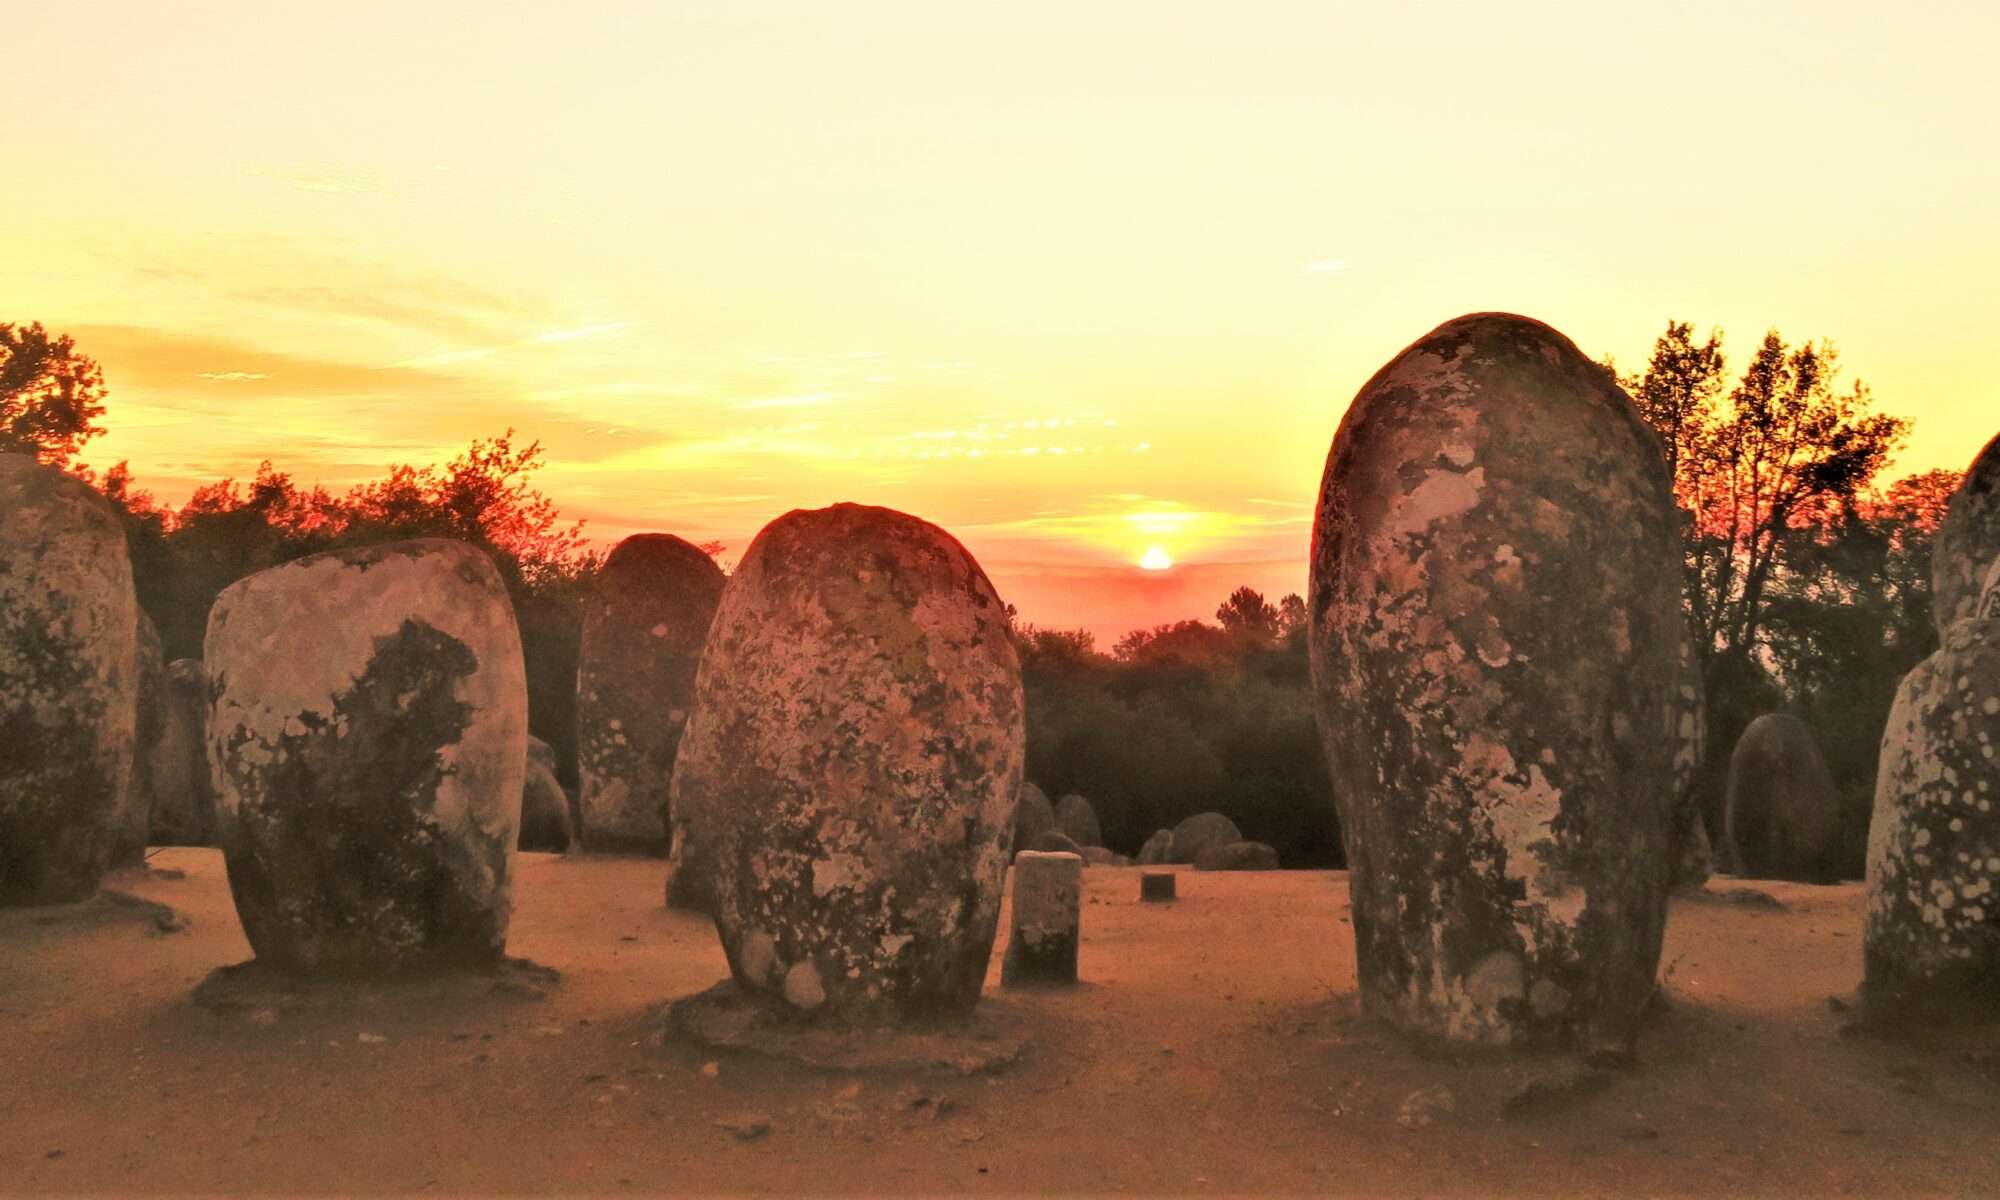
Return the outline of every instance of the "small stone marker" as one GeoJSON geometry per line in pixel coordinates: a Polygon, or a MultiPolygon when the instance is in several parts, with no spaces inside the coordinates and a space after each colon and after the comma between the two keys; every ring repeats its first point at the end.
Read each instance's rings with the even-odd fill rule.
{"type": "Polygon", "coordinates": [[[1075,983],[1077,976],[1082,858],[1074,853],[1025,851],[1016,859],[1011,933],[1002,969],[1003,983],[1075,983]]]}
{"type": "Polygon", "coordinates": [[[1173,872],[1163,871],[1146,871],[1141,874],[1140,898],[1144,902],[1170,902],[1176,899],[1176,877],[1173,872]]]}

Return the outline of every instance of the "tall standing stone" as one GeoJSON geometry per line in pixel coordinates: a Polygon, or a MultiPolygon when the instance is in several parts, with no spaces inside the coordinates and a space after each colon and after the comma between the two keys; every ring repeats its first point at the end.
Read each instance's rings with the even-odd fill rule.
{"type": "Polygon", "coordinates": [[[2000,560],[1990,564],[1980,607],[1945,628],[1940,649],[1904,677],[1885,727],[1868,843],[1863,996],[1864,1015],[1873,1023],[2000,1019],[2000,560]]]}
{"type": "Polygon", "coordinates": [[[979,996],[994,940],[1024,758],[1024,709],[1018,662],[1000,599],[976,561],[943,529],[883,508],[844,504],[783,515],[760,532],[729,581],[701,666],[696,702],[673,781],[674,812],[713,848],[717,928],[738,985],[802,1014],[825,1010],[867,1024],[965,1013],[979,996]]]}
{"type": "Polygon", "coordinates": [[[158,845],[215,845],[215,801],[206,748],[206,722],[209,699],[206,673],[198,659],[178,659],[166,665],[162,731],[149,756],[148,772],[153,792],[150,839],[158,845]]]}
{"type": "Polygon", "coordinates": [[[668,847],[667,790],[692,698],[697,665],[724,585],[724,575],[708,554],[681,538],[665,534],[639,534],[620,541],[603,564],[584,615],[579,663],[577,710],[582,841],[590,850],[659,853],[668,847]]]}
{"type": "Polygon", "coordinates": [[[1730,759],[1725,810],[1727,837],[1738,873],[1749,877],[1821,883],[1837,882],[1840,829],[1840,794],[1810,729],[1796,717],[1785,713],[1766,713],[1745,728],[1730,759]]]}
{"type": "Polygon", "coordinates": [[[1624,1051],[1654,990],[1676,835],[1685,674],[1676,517],[1660,443],[1607,373],[1555,330],[1523,317],[1483,313],[1446,323],[1398,355],[1361,390],[1343,420],[1328,458],[1314,530],[1309,614],[1312,673],[1348,858],[1361,993],[1365,1008],[1418,1035],[1482,1044],[1579,1043],[1591,1050],[1624,1051]]]}
{"type": "Polygon", "coordinates": [[[491,966],[504,951],[526,753],[527,701],[521,645],[513,608],[493,562],[466,543],[425,539],[317,555],[249,576],[222,592],[209,614],[204,655],[214,696],[207,726],[229,882],[245,932],[260,963],[299,974],[380,973],[444,965],[491,966]]]}
{"type": "Polygon", "coordinates": [[[94,893],[112,852],[113,818],[126,788],[134,753],[137,694],[138,609],[124,531],[109,505],[82,481],[25,456],[0,453],[0,906],[51,904],[80,900],[94,893]]]}
{"type": "Polygon", "coordinates": [[[141,610],[138,617],[134,762],[113,821],[113,846],[109,865],[115,868],[143,866],[157,794],[151,771],[166,725],[166,681],[160,641],[152,620],[141,610]]]}
{"type": "Polygon", "coordinates": [[[1932,583],[1934,620],[1941,635],[1954,622],[1974,615],[1979,600],[1981,583],[1991,563],[2000,559],[2000,435],[1996,435],[1973,460],[1949,503],[1933,544],[1932,583]]]}

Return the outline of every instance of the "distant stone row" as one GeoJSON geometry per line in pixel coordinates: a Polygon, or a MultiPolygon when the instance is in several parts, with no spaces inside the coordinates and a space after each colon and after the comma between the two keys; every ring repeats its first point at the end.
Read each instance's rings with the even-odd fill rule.
{"type": "MultiPolygon", "coordinates": [[[[1654,993],[1669,890],[1700,837],[1688,786],[1701,753],[1702,693],[1681,604],[1677,517],[1658,441],[1608,375],[1549,327],[1490,313],[1448,322],[1399,354],[1360,390],[1332,441],[1314,525],[1307,633],[1320,728],[1342,816],[1362,998],[1366,1009],[1419,1036],[1473,1044],[1563,1043],[1623,1055],[1654,993]]],[[[886,509],[842,505],[780,516],[759,534],[725,584],[672,540],[614,556],[579,680],[585,842],[672,846],[671,886],[711,910],[736,983],[786,1015],[876,1022],[965,1013],[981,992],[1011,853],[1059,837],[1084,852],[1100,841],[1087,801],[1023,789],[1024,695],[1002,604],[977,562],[942,529],[886,509]]],[[[204,650],[206,752],[232,891],[257,957],[303,973],[494,961],[503,949],[527,758],[525,687],[515,618],[490,562],[466,546],[422,540],[301,560],[238,582],[213,607],[204,650]]],[[[2000,819],[1993,810],[2000,773],[2000,454],[1990,445],[1969,474],[1936,544],[1941,650],[1906,679],[1886,734],[1870,848],[1865,993],[1872,1013],[2000,1011],[2000,819]]],[[[139,623],[117,524],[81,484],[13,459],[0,477],[0,902],[44,902],[87,893],[107,859],[137,740],[139,623]]],[[[1226,820],[1209,813],[1150,838],[1142,860],[1257,854],[1226,820]]],[[[1048,894],[1073,898],[1074,886],[1051,874],[1048,894]]]]}

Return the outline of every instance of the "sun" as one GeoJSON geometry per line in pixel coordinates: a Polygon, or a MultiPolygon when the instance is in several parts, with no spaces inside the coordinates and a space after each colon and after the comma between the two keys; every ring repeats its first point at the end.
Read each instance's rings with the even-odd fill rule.
{"type": "Polygon", "coordinates": [[[1164,571],[1173,566],[1173,560],[1162,547],[1155,545],[1147,548],[1139,560],[1141,568],[1148,571],[1164,571]]]}

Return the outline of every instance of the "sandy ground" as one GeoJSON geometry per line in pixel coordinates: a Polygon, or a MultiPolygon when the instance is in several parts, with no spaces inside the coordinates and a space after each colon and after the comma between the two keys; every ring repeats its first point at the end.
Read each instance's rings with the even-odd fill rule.
{"type": "Polygon", "coordinates": [[[192,928],[162,933],[144,907],[104,905],[0,912],[0,1190],[39,1192],[722,1192],[1608,1194],[1990,1193],[2000,1188],[2000,1074],[1991,1039],[1913,1046],[1845,1035],[1836,1005],[1859,980],[1860,887],[1757,884],[1782,910],[1702,896],[1677,903],[1669,929],[1666,1007],[1641,1044],[1639,1066],[1561,1107],[1503,1117],[1506,1097],[1554,1063],[1513,1057],[1424,1058],[1352,1012],[1353,963],[1341,873],[1182,874],[1177,904],[1139,905],[1136,870],[1087,871],[1081,987],[1061,992],[1000,992],[997,945],[988,995],[1027,1014],[1035,1034],[1026,1058],[996,1075],[833,1074],[662,1043],[654,1005],[712,985],[726,970],[710,927],[658,907],[662,866],[638,860],[521,856],[510,951],[561,970],[563,984],[545,1001],[486,994],[447,1010],[395,1000],[286,1014],[270,1025],[195,1008],[188,993],[212,968],[247,958],[217,852],[160,850],[152,864],[185,876],[112,879],[110,886],[173,907],[192,928]]]}

